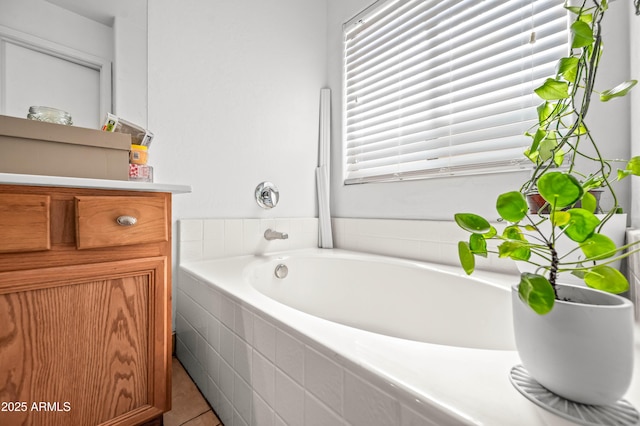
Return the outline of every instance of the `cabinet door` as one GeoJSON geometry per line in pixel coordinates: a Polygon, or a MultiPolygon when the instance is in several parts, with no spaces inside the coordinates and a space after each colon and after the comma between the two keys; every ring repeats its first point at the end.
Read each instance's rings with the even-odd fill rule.
{"type": "Polygon", "coordinates": [[[139,424],[161,414],[168,406],[170,398],[169,390],[170,355],[166,349],[169,336],[167,261],[165,256],[78,266],[0,273],[0,410],[0,425],[56,425],[139,424]]]}

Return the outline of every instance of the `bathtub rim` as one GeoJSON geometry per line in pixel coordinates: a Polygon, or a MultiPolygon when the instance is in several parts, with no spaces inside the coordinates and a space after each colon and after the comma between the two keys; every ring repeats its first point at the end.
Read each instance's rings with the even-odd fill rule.
{"type": "MultiPolygon", "coordinates": [[[[573,425],[532,403],[517,392],[508,381],[508,373],[512,367],[520,363],[516,350],[481,349],[454,347],[411,341],[355,328],[310,315],[272,299],[245,282],[245,286],[234,287],[223,281],[231,277],[228,271],[209,275],[208,267],[224,264],[231,269],[240,265],[243,269],[250,263],[257,260],[268,261],[274,257],[295,254],[310,255],[351,256],[410,265],[419,265],[464,274],[459,267],[347,250],[314,248],[271,252],[266,253],[184,262],[179,265],[179,270],[205,283],[240,306],[264,318],[352,372],[362,373],[367,381],[374,384],[388,394],[420,413],[425,413],[424,408],[428,407],[430,415],[436,414],[436,419],[457,424],[477,425],[508,421],[521,421],[527,419],[524,424],[547,424],[550,420],[555,425],[573,425]],[[438,361],[447,362],[452,358],[466,361],[470,354],[476,356],[474,360],[479,368],[475,370],[476,376],[497,380],[488,387],[486,382],[472,380],[471,388],[477,388],[474,397],[464,396],[451,397],[450,386],[444,386],[451,377],[441,377],[441,367],[431,368],[428,374],[436,374],[427,388],[419,380],[407,379],[407,374],[397,374],[397,367],[412,359],[437,354],[438,361]],[[392,369],[388,363],[382,367],[371,364],[375,357],[362,359],[354,351],[354,346],[343,344],[348,340],[362,339],[371,345],[384,345],[390,341],[395,349],[408,350],[411,354],[402,354],[402,360],[396,360],[392,369]],[[349,330],[345,339],[330,342],[324,338],[327,328],[336,329],[349,330]],[[306,318],[322,324],[309,330],[307,321],[289,321],[292,311],[298,320],[306,318]],[[494,412],[508,406],[513,415],[507,418],[494,412]],[[265,310],[263,305],[255,306],[266,302],[270,309],[265,310]],[[283,316],[281,311],[291,311],[283,316]],[[446,388],[443,392],[440,385],[446,388]]],[[[518,276],[478,270],[471,278],[509,289],[518,276]]],[[[625,395],[626,399],[639,409],[640,397],[635,391],[633,396],[625,395]]],[[[636,332],[636,360],[640,359],[640,326],[636,332]]],[[[639,369],[635,370],[632,387],[640,383],[639,369]]],[[[460,365],[459,375],[473,370],[467,365],[460,365]]],[[[460,390],[469,386],[468,380],[460,390]]]]}

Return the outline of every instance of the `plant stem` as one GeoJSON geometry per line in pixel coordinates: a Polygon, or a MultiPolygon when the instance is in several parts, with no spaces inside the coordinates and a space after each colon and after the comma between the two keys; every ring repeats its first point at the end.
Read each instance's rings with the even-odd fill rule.
{"type": "Polygon", "coordinates": [[[552,256],[551,263],[551,267],[549,271],[549,281],[553,288],[556,300],[558,297],[556,286],[556,282],[559,263],[557,252],[553,244],[551,242],[548,246],[552,256]]]}

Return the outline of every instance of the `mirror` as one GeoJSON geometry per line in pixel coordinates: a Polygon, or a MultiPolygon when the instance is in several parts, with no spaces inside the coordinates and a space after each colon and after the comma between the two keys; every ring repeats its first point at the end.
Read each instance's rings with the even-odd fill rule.
{"type": "Polygon", "coordinates": [[[1,0],[0,9],[0,48],[11,53],[0,58],[0,76],[4,84],[0,97],[0,114],[11,115],[25,118],[30,105],[50,106],[65,110],[69,109],[75,125],[99,129],[108,111],[142,126],[147,125],[147,0],[1,0]]]}

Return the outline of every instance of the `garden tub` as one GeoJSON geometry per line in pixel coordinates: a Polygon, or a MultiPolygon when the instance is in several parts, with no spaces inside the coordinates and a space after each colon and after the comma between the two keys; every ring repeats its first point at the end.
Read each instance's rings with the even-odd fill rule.
{"type": "MultiPolygon", "coordinates": [[[[510,287],[519,277],[479,271],[469,278],[461,268],[333,249],[311,249],[297,251],[192,262],[180,265],[176,319],[178,356],[225,424],[362,425],[440,425],[481,424],[556,425],[573,424],[527,401],[509,382],[509,371],[519,363],[512,332],[510,287]]],[[[639,407],[640,380],[637,369],[626,400],[639,407]]],[[[640,345],[636,345],[636,359],[640,359],[640,345]]]]}

